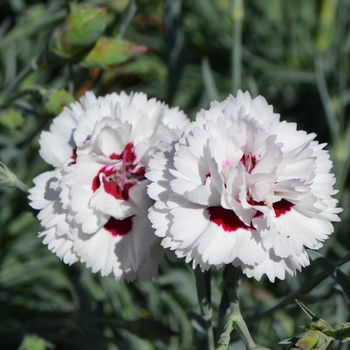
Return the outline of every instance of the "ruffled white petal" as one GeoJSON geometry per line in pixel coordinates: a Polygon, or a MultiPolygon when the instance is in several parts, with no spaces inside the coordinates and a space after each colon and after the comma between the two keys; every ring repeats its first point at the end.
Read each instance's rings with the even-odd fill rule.
{"type": "Polygon", "coordinates": [[[164,247],[173,250],[177,256],[205,270],[214,265],[218,268],[229,263],[240,266],[247,276],[260,279],[265,273],[272,282],[275,278],[284,279],[286,272],[292,275],[310,262],[304,248],[318,249],[333,231],[332,221],[338,221],[340,209],[336,207],[337,201],[331,197],[337,192],[332,188],[335,182],[334,175],[329,173],[332,165],[324,146],[313,140],[316,135],[297,130],[295,123],[279,122],[279,117],[261,96],[252,99],[249,94],[239,91],[236,97],[230,96],[223,102],[212,102],[210,110],[201,110],[192,124],[187,126],[178,141],[156,154],[150,162],[147,176],[152,182],[148,188],[148,193],[156,202],[149,212],[149,217],[164,247]]]}
{"type": "Polygon", "coordinates": [[[63,209],[59,196],[59,187],[58,185],[62,175],[60,171],[56,170],[57,171],[46,172],[36,177],[33,181],[36,186],[29,190],[30,193],[29,198],[32,202],[29,204],[35,209],[41,209],[38,215],[41,225],[44,229],[39,235],[39,237],[43,237],[43,243],[49,246],[47,247],[67,264],[72,264],[79,260],[73,250],[73,246],[72,235],[74,231],[74,228],[70,228],[68,221],[69,214],[67,210],[63,209]]]}

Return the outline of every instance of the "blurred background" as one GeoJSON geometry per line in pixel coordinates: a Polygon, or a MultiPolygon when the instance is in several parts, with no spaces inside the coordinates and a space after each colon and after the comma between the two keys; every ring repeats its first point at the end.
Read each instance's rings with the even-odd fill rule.
{"type": "MultiPolygon", "coordinates": [[[[56,0],[0,0],[0,160],[30,188],[34,177],[50,168],[38,155],[38,137],[62,108],[92,89],[100,95],[115,91],[142,91],[173,106],[180,106],[192,120],[201,108],[208,108],[211,100],[222,100],[239,89],[248,90],[252,96],[263,95],[282,119],[299,123],[297,128],[317,133],[317,140],[328,145],[337,178],[338,199],[344,210],[341,214],[342,222],[335,224],[335,232],[317,254],[311,255],[311,265],[296,276],[272,283],[264,276],[260,282],[243,277],[239,292],[242,313],[256,343],[274,349],[283,348],[278,342],[301,332],[298,327],[310,321],[295,302],[295,298],[303,301],[311,310],[334,326],[349,319],[348,299],[350,295],[349,185],[348,181],[350,144],[349,104],[350,100],[349,71],[350,55],[350,0],[121,0],[70,1],[56,0]],[[88,5],[104,8],[74,16],[72,8],[88,5]],[[73,32],[82,23],[88,23],[82,32],[73,32]],[[64,22],[70,13],[71,22],[64,22]]],[[[163,261],[158,278],[148,283],[138,281],[128,284],[94,274],[79,263],[69,267],[48,250],[37,237],[40,227],[34,211],[28,205],[27,194],[19,189],[2,186],[0,190],[0,349],[42,350],[47,349],[96,349],[175,350],[206,349],[193,272],[183,261],[163,261]]],[[[220,288],[222,271],[212,270],[212,305],[216,316],[222,292],[220,288]]],[[[241,341],[233,331],[229,349],[244,349],[241,341]]],[[[348,343],[333,342],[330,349],[348,349],[348,343]]]]}

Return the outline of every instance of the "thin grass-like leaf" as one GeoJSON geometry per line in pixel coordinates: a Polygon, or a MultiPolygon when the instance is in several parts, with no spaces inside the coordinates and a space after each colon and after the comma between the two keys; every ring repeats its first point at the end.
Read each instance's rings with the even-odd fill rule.
{"type": "Polygon", "coordinates": [[[218,102],[219,98],[219,93],[217,88],[216,85],[213,72],[210,66],[209,59],[206,57],[202,59],[202,66],[201,64],[203,80],[206,92],[208,97],[210,101],[217,100],[218,102]]]}
{"type": "Polygon", "coordinates": [[[338,284],[339,284],[348,299],[350,298],[350,281],[348,277],[336,266],[329,260],[317,252],[309,250],[308,252],[311,259],[325,272],[338,284]]]}
{"type": "Polygon", "coordinates": [[[165,30],[167,45],[168,80],[167,103],[171,105],[175,96],[186,61],[187,52],[188,52],[189,41],[181,27],[180,28],[181,18],[182,2],[179,0],[166,0],[166,10],[165,14],[166,18],[166,25],[165,30]]]}
{"type": "MultiPolygon", "coordinates": [[[[11,21],[9,17],[8,17],[3,20],[3,21],[0,25],[0,38],[2,38],[6,35],[5,34],[10,27],[11,23],[11,21]]],[[[0,47],[1,49],[1,45],[0,43],[0,47]]]]}
{"type": "Polygon", "coordinates": [[[16,56],[15,51],[14,43],[11,41],[9,46],[9,50],[6,59],[6,66],[5,75],[3,83],[4,87],[12,83],[15,78],[17,70],[16,56]]]}
{"type": "Polygon", "coordinates": [[[125,35],[126,31],[135,15],[137,10],[137,8],[135,0],[130,0],[127,7],[124,12],[121,20],[120,25],[119,31],[117,35],[117,39],[123,39],[125,35]]]}
{"type": "Polygon", "coordinates": [[[325,77],[323,57],[319,54],[315,56],[315,76],[317,85],[321,99],[327,119],[328,125],[330,129],[333,142],[335,139],[339,133],[339,122],[333,110],[330,96],[326,82],[325,77]]]}

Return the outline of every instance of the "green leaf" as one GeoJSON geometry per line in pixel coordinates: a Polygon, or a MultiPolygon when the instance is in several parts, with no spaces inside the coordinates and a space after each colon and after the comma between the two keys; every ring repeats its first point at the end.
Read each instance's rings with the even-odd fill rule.
{"type": "Polygon", "coordinates": [[[84,65],[90,68],[95,67],[102,68],[104,69],[108,67],[123,63],[131,58],[144,52],[148,49],[145,46],[136,44],[125,40],[120,39],[116,39],[108,37],[100,37],[96,44],[89,54],[85,57],[84,61],[84,65]]]}

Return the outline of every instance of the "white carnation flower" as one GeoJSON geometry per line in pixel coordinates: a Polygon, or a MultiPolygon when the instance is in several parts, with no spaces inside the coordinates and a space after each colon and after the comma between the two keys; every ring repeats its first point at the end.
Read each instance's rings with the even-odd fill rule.
{"type": "Polygon", "coordinates": [[[49,132],[42,132],[40,139],[40,153],[44,160],[57,168],[53,171],[42,174],[33,180],[35,185],[30,191],[31,207],[41,210],[38,216],[44,229],[40,236],[44,237],[44,243],[65,262],[71,264],[79,260],[96,272],[129,281],[137,277],[148,280],[156,276],[159,263],[163,255],[163,250],[147,217],[149,208],[153,203],[147,193],[148,180],[145,175],[149,160],[158,148],[169,142],[176,128],[182,128],[189,122],[184,113],[175,108],[171,109],[155,99],[148,100],[146,94],[140,93],[128,95],[122,92],[97,98],[89,91],[81,100],[64,109],[60,115],[53,120],[49,132]]]}
{"type": "Polygon", "coordinates": [[[148,194],[157,202],[150,210],[149,217],[164,247],[175,251],[177,257],[182,257],[205,270],[212,265],[219,267],[231,263],[236,266],[241,266],[245,274],[258,280],[265,273],[272,282],[275,278],[284,279],[286,270],[291,275],[310,263],[305,248],[318,249],[333,230],[332,221],[339,221],[337,214],[342,210],[336,207],[337,201],[331,197],[337,192],[333,188],[335,181],[334,175],[329,173],[332,165],[327,151],[322,149],[326,146],[313,140],[316,135],[297,130],[295,123],[280,122],[279,117],[261,96],[252,99],[249,94],[239,91],[236,99],[232,95],[221,103],[213,102],[209,110],[203,110],[197,114],[196,121],[186,127],[183,136],[169,148],[157,153],[149,164],[150,171],[146,175],[152,182],[148,188],[148,194]]]}

